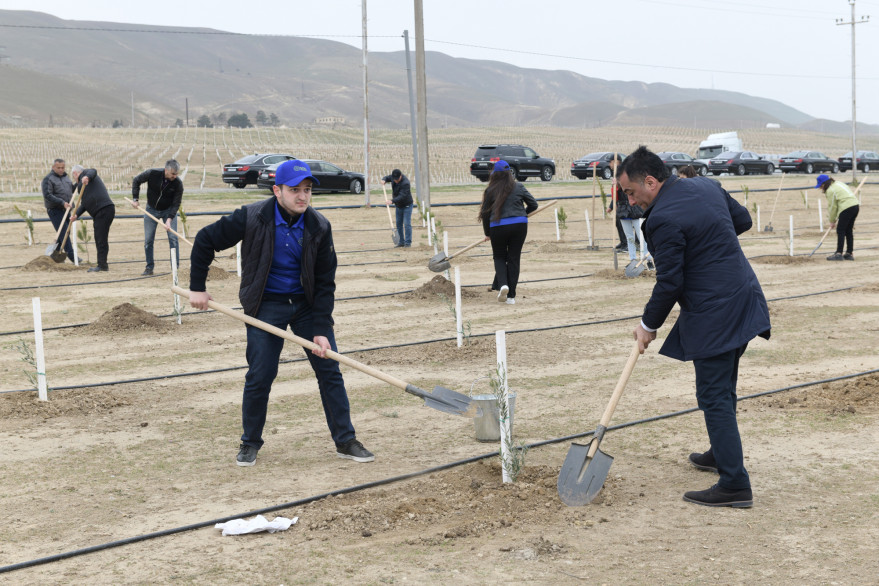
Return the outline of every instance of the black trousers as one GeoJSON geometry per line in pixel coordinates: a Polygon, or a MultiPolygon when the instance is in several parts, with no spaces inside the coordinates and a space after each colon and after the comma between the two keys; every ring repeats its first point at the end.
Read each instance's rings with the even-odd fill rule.
{"type": "Polygon", "coordinates": [[[836,252],[843,253],[843,247],[845,244],[846,253],[853,254],[853,228],[855,220],[859,212],[859,205],[855,205],[844,210],[840,213],[837,222],[837,247],[836,252]]]}
{"type": "Polygon", "coordinates": [[[521,253],[527,234],[527,223],[519,223],[494,227],[490,227],[490,237],[494,261],[496,282],[498,289],[505,285],[509,287],[508,298],[515,298],[520,269],[520,261],[521,253]]]}
{"type": "Polygon", "coordinates": [[[99,210],[92,216],[94,237],[97,254],[97,263],[99,267],[107,268],[107,260],[109,248],[108,241],[109,229],[115,217],[115,206],[108,206],[99,210]]]}

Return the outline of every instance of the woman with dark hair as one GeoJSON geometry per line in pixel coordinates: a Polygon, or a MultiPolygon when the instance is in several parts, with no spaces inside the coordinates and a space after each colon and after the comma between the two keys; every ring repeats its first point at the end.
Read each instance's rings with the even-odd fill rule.
{"type": "Polygon", "coordinates": [[[836,181],[825,174],[821,174],[817,178],[816,188],[821,189],[828,201],[828,218],[831,229],[835,224],[837,228],[837,247],[835,253],[826,258],[831,261],[853,260],[853,228],[855,220],[859,212],[858,200],[846,184],[836,181]],[[845,243],[846,250],[843,255],[843,247],[845,243]]]}
{"type": "Polygon", "coordinates": [[[695,169],[692,165],[687,165],[678,169],[678,173],[679,177],[684,178],[692,178],[697,176],[697,173],[695,169]]]}
{"type": "Polygon", "coordinates": [[[499,288],[498,301],[514,305],[520,269],[520,256],[527,234],[527,215],[538,208],[537,202],[521,183],[516,182],[506,161],[501,160],[495,163],[488,185],[484,192],[478,220],[482,222],[485,234],[491,241],[495,270],[495,281],[499,288]]]}

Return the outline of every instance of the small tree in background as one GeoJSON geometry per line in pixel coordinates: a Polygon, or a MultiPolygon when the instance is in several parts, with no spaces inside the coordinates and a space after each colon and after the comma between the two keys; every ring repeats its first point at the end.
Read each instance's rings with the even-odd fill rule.
{"type": "Polygon", "coordinates": [[[269,114],[269,121],[271,126],[275,126],[276,127],[280,125],[280,120],[278,116],[274,113],[269,114]]]}
{"type": "Polygon", "coordinates": [[[205,113],[197,119],[197,127],[210,128],[214,126],[209,117],[205,113]]]}
{"type": "Polygon", "coordinates": [[[266,114],[263,110],[259,110],[256,112],[255,119],[256,123],[261,126],[265,126],[268,122],[268,118],[266,114]]]}
{"type": "Polygon", "coordinates": [[[228,118],[227,125],[230,127],[247,128],[254,127],[246,113],[240,113],[238,114],[234,114],[228,118]]]}

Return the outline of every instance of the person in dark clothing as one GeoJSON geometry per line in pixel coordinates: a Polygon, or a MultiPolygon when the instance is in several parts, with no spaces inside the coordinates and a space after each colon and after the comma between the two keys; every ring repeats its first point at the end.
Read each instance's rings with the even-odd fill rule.
{"type": "Polygon", "coordinates": [[[115,207],[103,182],[95,169],[86,169],[81,165],[77,165],[72,168],[73,181],[76,182],[75,190],[81,193],[80,205],[75,212],[71,214],[71,221],[75,221],[84,212],[88,212],[93,220],[93,228],[95,244],[97,252],[97,266],[90,268],[87,272],[109,271],[107,259],[109,250],[108,237],[110,227],[115,217],[115,207]]]}
{"type": "Polygon", "coordinates": [[[382,178],[383,185],[389,182],[392,184],[392,202],[396,208],[396,227],[399,237],[397,247],[411,247],[412,234],[411,219],[413,203],[410,181],[399,169],[394,169],[391,174],[382,178]]]}
{"type": "MultiPolygon", "coordinates": [[[[73,191],[73,184],[66,172],[66,162],[59,158],[54,160],[52,169],[42,180],[41,187],[48,216],[57,233],[62,239],[67,229],[69,219],[65,219],[66,210],[72,206],[71,202],[73,191]]],[[[69,260],[75,260],[71,239],[67,239],[63,248],[69,260]]]]}
{"type": "Polygon", "coordinates": [[[750,478],[744,466],[743,450],[736,417],[736,388],[739,362],[750,340],[757,336],[769,339],[771,326],[767,304],[759,282],[740,246],[738,236],[752,227],[752,220],[746,208],[737,202],[715,181],[701,177],[686,179],[671,176],[660,158],[642,146],[625,159],[620,170],[619,181],[631,204],[645,207],[643,233],[656,265],[656,283],[634,334],[641,354],[656,337],[656,330],[661,327],[676,304],[680,306],[679,317],[660,350],[660,354],[694,363],[697,405],[703,412],[711,447],[707,452],[690,454],[690,461],[700,469],[717,470],[719,481],[707,490],[686,492],[683,500],[706,506],[751,507],[753,502],[750,478]]]}
{"type": "Polygon", "coordinates": [[[483,223],[484,235],[491,241],[495,271],[495,278],[498,289],[498,301],[515,304],[520,268],[520,256],[527,234],[528,214],[537,209],[539,204],[523,185],[515,180],[506,161],[500,160],[495,164],[483,197],[478,218],[483,223]]]}
{"type": "MultiPolygon", "coordinates": [[[[317,379],[326,419],[339,457],[361,462],[371,462],[375,457],[356,438],[351,418],[348,398],[338,363],[325,357],[328,349],[337,350],[333,329],[333,311],[337,260],[329,221],[310,206],[312,184],[318,184],[307,164],[299,160],[288,160],[279,165],[276,171],[274,197],[244,206],[198,231],[191,254],[190,301],[192,307],[205,310],[211,298],[204,285],[214,253],[242,243],[242,272],[239,299],[246,314],[285,330],[289,326],[296,335],[313,341],[320,348],[306,353],[317,379]]],[[[262,436],[271,386],[276,376],[284,340],[259,328],[247,325],[247,360],[249,368],[245,378],[242,407],[243,432],[236,461],[238,466],[252,466],[263,443],[262,436]]]]}
{"type": "MultiPolygon", "coordinates": [[[[163,221],[163,227],[167,232],[170,248],[175,251],[178,268],[179,266],[179,245],[177,236],[171,230],[177,231],[177,213],[182,201],[182,197],[184,189],[182,182],[178,177],[179,165],[176,160],[172,159],[165,163],[164,169],[149,169],[134,177],[132,185],[133,208],[140,209],[139,203],[140,185],[147,182],[147,199],[146,212],[163,221]]],[[[154,244],[156,228],[156,222],[145,213],[144,218],[144,244],[146,267],[142,274],[144,276],[153,274],[154,266],[154,244]]]]}

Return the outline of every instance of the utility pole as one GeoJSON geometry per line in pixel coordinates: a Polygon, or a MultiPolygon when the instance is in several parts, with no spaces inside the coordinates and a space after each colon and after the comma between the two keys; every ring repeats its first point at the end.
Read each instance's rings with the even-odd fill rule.
{"type": "Polygon", "coordinates": [[[836,25],[851,25],[851,81],[852,87],[851,91],[852,111],[852,180],[856,181],[857,167],[856,130],[856,76],[855,25],[867,22],[869,21],[869,16],[863,16],[858,21],[855,16],[855,0],[848,0],[851,7],[851,21],[846,22],[842,19],[836,19],[836,25]]]}
{"type": "Polygon", "coordinates": [[[419,201],[422,199],[421,187],[422,183],[418,153],[417,136],[416,128],[417,124],[414,89],[412,81],[412,71],[411,67],[410,54],[408,30],[404,30],[403,34],[406,57],[406,65],[408,84],[410,112],[410,120],[415,177],[416,183],[416,194],[419,201]]]}
{"type": "Polygon", "coordinates": [[[429,210],[430,208],[430,184],[427,121],[427,100],[424,37],[423,12],[423,0],[414,0],[415,31],[416,41],[416,70],[417,104],[418,125],[417,134],[418,147],[422,177],[421,183],[418,187],[419,191],[423,192],[420,199],[429,210]]]}
{"type": "Polygon", "coordinates": [[[366,0],[361,0],[362,8],[362,43],[363,65],[363,98],[364,120],[364,187],[365,205],[370,206],[369,167],[369,141],[368,118],[368,76],[367,69],[368,61],[367,38],[367,4],[366,0]]]}

